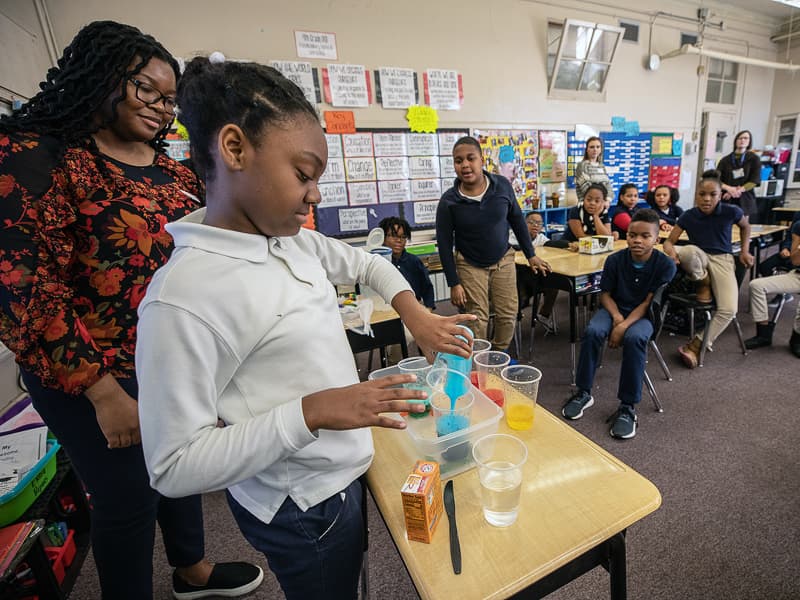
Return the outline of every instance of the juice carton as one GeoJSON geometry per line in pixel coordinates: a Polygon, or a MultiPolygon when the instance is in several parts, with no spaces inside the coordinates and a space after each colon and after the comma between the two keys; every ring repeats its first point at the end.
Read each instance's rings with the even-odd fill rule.
{"type": "Polygon", "coordinates": [[[434,532],[441,518],[443,506],[442,491],[439,466],[437,462],[431,461],[418,460],[412,472],[407,478],[401,489],[401,493],[408,539],[426,543],[430,543],[434,532]]]}

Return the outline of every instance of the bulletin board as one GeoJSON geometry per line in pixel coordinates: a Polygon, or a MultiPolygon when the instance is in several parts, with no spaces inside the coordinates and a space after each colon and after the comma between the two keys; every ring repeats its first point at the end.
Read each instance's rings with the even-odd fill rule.
{"type": "Polygon", "coordinates": [[[538,206],[539,154],[539,139],[538,132],[534,130],[473,130],[472,134],[479,142],[483,151],[484,167],[488,172],[506,177],[511,184],[518,202],[523,210],[532,210],[538,206]]]}
{"type": "Polygon", "coordinates": [[[360,129],[350,134],[326,134],[329,154],[327,168],[318,182],[322,200],[315,209],[314,228],[326,235],[334,237],[350,237],[364,235],[384,218],[390,216],[399,216],[406,219],[413,229],[434,228],[436,208],[444,190],[452,186],[455,175],[452,162],[452,148],[457,139],[468,134],[466,128],[445,130],[434,133],[413,133],[406,129],[360,129]]]}

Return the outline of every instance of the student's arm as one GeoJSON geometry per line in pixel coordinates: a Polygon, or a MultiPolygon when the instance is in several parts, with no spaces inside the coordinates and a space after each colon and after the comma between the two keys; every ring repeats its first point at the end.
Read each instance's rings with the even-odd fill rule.
{"type": "Polygon", "coordinates": [[[740,242],[741,248],[739,260],[745,267],[751,267],[754,263],[754,258],[750,252],[750,224],[747,216],[743,216],[737,224],[740,232],[740,242]]]}
{"type": "Polygon", "coordinates": [[[580,219],[568,219],[568,225],[573,235],[578,239],[583,237],[587,237],[588,235],[583,229],[580,219]]]}
{"type": "MultiPolygon", "coordinates": [[[[649,292],[642,303],[636,307],[629,315],[618,322],[614,317],[614,326],[609,336],[608,344],[610,348],[615,348],[621,345],[625,333],[630,326],[639,320],[645,317],[646,314],[653,297],[653,293],[649,292]]],[[[603,301],[603,294],[601,294],[601,304],[608,309],[603,301]]],[[[616,302],[612,305],[616,308],[616,302]]],[[[617,315],[621,316],[617,309],[617,315]]],[[[613,303],[613,298],[609,301],[613,303]]]]}
{"type": "Polygon", "coordinates": [[[790,255],[790,259],[793,266],[800,266],[800,235],[796,234],[792,234],[792,247],[790,255]]]}
{"type": "Polygon", "coordinates": [[[671,230],[668,238],[663,242],[663,250],[666,255],[673,259],[676,264],[681,264],[674,246],[684,230],[676,223],[671,230]]]}
{"type": "Polygon", "coordinates": [[[597,235],[612,235],[611,227],[609,223],[603,221],[601,214],[592,215],[595,231],[597,235]]]}

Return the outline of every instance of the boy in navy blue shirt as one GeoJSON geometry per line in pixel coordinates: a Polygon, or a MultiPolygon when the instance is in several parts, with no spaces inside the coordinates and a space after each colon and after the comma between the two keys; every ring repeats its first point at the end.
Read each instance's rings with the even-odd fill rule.
{"type": "Polygon", "coordinates": [[[620,439],[629,439],[635,436],[637,419],[634,408],[641,398],[648,342],[653,332],[653,326],[646,315],[655,291],[674,277],[676,270],[675,262],[654,248],[658,240],[659,216],[651,209],[641,209],[634,214],[630,223],[627,236],[628,248],[613,254],[606,260],[601,279],[600,308],[589,323],[582,342],[576,377],[577,390],[567,401],[562,409],[563,417],[572,420],[579,419],[585,410],[595,404],[591,391],[603,344],[607,337],[609,348],[623,347],[623,351],[618,390],[619,408],[612,418],[611,436],[620,439]]]}
{"type": "Polygon", "coordinates": [[[384,232],[384,244],[392,250],[392,256],[391,260],[411,286],[417,299],[423,303],[428,309],[434,310],[436,306],[434,295],[434,288],[428,270],[418,257],[409,253],[405,249],[407,241],[410,237],[410,225],[406,220],[398,217],[387,217],[380,221],[379,226],[384,232]]]}

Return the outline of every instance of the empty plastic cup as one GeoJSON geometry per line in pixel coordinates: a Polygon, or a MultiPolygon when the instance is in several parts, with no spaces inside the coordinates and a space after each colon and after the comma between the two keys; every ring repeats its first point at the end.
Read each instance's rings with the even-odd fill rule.
{"type": "Polygon", "coordinates": [[[431,389],[427,382],[427,376],[432,367],[425,357],[410,357],[401,360],[397,365],[401,374],[412,374],[416,375],[417,381],[403,384],[406,389],[419,390],[428,393],[428,398],[424,400],[420,399],[411,399],[407,402],[424,403],[426,406],[426,411],[421,413],[410,412],[409,415],[416,418],[422,417],[428,414],[429,410],[430,402],[431,389]]]}
{"type": "Polygon", "coordinates": [[[476,338],[473,342],[472,361],[473,360],[472,368],[470,375],[471,383],[476,387],[478,387],[477,371],[475,370],[474,359],[475,355],[481,352],[491,350],[491,343],[487,340],[476,338]]]}
{"type": "Polygon", "coordinates": [[[489,524],[499,527],[509,526],[517,520],[520,502],[523,476],[522,468],[527,459],[528,453],[526,445],[515,437],[504,434],[493,434],[481,438],[475,442],[472,451],[478,470],[481,487],[481,495],[484,517],[489,524]]]}
{"type": "Polygon", "coordinates": [[[474,356],[474,365],[477,372],[478,386],[480,390],[500,407],[504,407],[504,400],[503,385],[501,375],[502,369],[509,365],[510,360],[510,356],[504,352],[488,350],[480,353],[474,356]]]}
{"type": "Polygon", "coordinates": [[[539,385],[543,373],[534,367],[527,365],[512,365],[504,368],[501,373],[504,389],[504,410],[507,424],[510,428],[518,430],[530,430],[533,425],[539,385]]]}

